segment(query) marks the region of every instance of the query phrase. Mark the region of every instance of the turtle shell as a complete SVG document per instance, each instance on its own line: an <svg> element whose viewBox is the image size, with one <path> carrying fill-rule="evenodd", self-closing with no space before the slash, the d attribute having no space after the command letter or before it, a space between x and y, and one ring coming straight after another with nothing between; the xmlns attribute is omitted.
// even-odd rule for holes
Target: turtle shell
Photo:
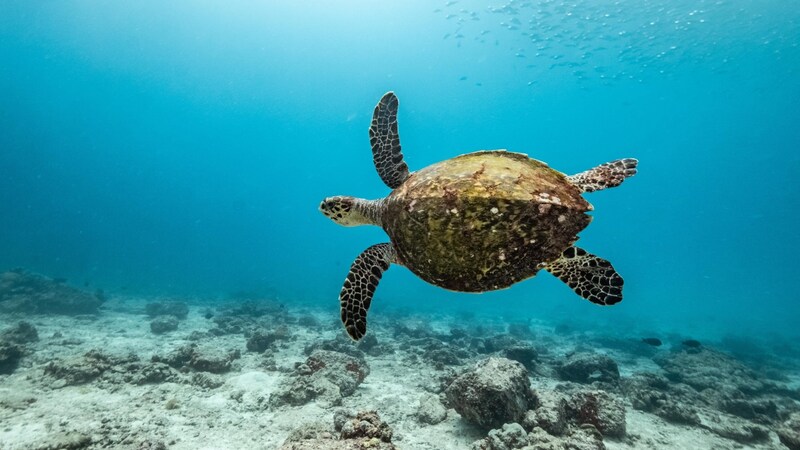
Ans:
<svg viewBox="0 0 800 450"><path fill-rule="evenodd" d="M437 163L414 173L388 196L382 225L394 244L399 262L421 278L432 284L455 291L478 292L501 289L535 275L545 263L558 259L563 251L577 240L577 234L589 224L592 218L585 213L593 208L580 194L580 190L567 180L565 175L526 155L499 150L470 153Z"/></svg>

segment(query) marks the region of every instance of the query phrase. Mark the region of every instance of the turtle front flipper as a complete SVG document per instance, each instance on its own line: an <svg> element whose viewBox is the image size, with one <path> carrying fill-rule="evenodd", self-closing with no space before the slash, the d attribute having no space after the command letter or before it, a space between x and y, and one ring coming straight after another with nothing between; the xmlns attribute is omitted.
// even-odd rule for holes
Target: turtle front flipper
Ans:
<svg viewBox="0 0 800 450"><path fill-rule="evenodd" d="M592 192L620 185L625 179L634 175L637 173L638 160L633 158L626 158L603 164L592 169L573 175L567 177L568 181L577 187L583 192Z"/></svg>
<svg viewBox="0 0 800 450"><path fill-rule="evenodd" d="M396 254L392 243L385 243L370 246L356 258L351 267L340 293L341 319L351 339L358 340L366 334L366 318L374 293L383 274L396 259Z"/></svg>
<svg viewBox="0 0 800 450"><path fill-rule="evenodd" d="M404 162L398 133L397 114L399 102L394 93L390 91L385 94L378 103L375 108L369 132L374 162L379 175L388 187L394 189L400 186L409 175L408 165Z"/></svg>
<svg viewBox="0 0 800 450"><path fill-rule="evenodd" d="M546 270L563 281L575 292L582 297L594 303L602 305L612 305L622 301L623 280L613 267L610 262L587 252L580 248L572 246L566 249L560 258L546 266Z"/></svg>

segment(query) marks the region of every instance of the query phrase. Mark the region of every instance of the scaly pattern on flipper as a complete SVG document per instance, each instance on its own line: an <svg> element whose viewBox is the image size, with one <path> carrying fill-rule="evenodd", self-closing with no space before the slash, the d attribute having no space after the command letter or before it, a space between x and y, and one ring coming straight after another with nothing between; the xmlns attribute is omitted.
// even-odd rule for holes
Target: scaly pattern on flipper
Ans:
<svg viewBox="0 0 800 450"><path fill-rule="evenodd" d="M594 303L602 305L612 305L622 301L623 280L613 267L609 261L605 260L576 247L569 247L562 254L561 258L547 265L546 270L563 281L578 295Z"/></svg>
<svg viewBox="0 0 800 450"><path fill-rule="evenodd" d="M637 173L638 160L631 158L626 158L603 164L592 169L567 177L568 181L580 189L584 192L592 192L620 185L625 179L634 175Z"/></svg>
<svg viewBox="0 0 800 450"><path fill-rule="evenodd" d="M347 332L353 340L360 340L366 333L367 315L374 293L383 274L396 259L394 247L389 243L372 245L359 255L353 263L342 287L340 294L341 318Z"/></svg>
<svg viewBox="0 0 800 450"><path fill-rule="evenodd" d="M388 187L394 189L400 186L409 176L408 166L403 159L399 137L397 119L399 101L393 92L388 92L379 101L375 108L369 132L370 142L372 149L374 163L380 177Z"/></svg>

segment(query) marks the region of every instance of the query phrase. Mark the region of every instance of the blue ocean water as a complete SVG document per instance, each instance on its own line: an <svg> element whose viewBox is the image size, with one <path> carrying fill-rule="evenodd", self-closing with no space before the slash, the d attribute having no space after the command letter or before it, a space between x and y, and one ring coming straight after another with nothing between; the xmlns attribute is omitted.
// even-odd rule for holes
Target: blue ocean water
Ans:
<svg viewBox="0 0 800 450"><path fill-rule="evenodd" d="M629 332L663 331L701 337L798 338L798 213L800 66L800 11L791 1L563 1L253 2L31 2L0 2L0 268L20 267L116 293L224 297L235 291L257 292L290 304L321 305L338 314L337 294L350 263L365 247L388 239L378 227L340 228L316 211L322 197L341 194L377 199L389 194L373 168L367 133L373 107L383 93L393 89L400 99L399 123L404 155L412 170L472 150L502 148L525 153L569 174L624 156L640 159L639 174L618 188L586 195L595 207L593 223L581 234L580 246L613 262L626 281L624 302L605 309L581 300L560 282L545 273L506 290L479 295L455 294L427 285L400 266L388 271L377 292L372 315L397 310L473 312L549 320Z"/></svg>

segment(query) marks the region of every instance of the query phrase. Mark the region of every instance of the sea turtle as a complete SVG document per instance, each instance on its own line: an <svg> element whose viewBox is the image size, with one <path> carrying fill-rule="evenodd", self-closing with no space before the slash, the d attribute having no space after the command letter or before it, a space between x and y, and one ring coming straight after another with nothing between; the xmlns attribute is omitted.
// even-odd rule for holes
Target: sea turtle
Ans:
<svg viewBox="0 0 800 450"><path fill-rule="evenodd" d="M628 158L606 163L584 172L568 176L524 154L500 150L486 150L460 155L411 173L402 156L397 123L398 100L394 93L387 92L375 108L369 132L375 166L382 180L393 190L386 199L368 200L345 196L327 197L320 205L321 212L338 224L349 226L368 224L382 226L392 242L370 246L354 260L340 293L341 318L348 334L356 341L365 335L367 312L379 281L391 264L403 265L425 281L449 290L467 292L482 292L506 288L544 269L560 279L580 296L600 305L612 305L622 300L623 281L609 262L574 246L578 233L590 223L592 207L580 194L617 186L636 173L637 159Z"/></svg>

